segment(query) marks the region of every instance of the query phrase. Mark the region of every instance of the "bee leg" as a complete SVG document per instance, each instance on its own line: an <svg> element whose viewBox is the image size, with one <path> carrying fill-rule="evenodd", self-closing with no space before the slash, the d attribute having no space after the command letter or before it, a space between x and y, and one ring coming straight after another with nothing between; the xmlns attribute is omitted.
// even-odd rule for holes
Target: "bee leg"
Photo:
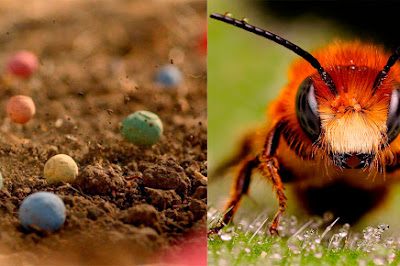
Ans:
<svg viewBox="0 0 400 266"><path fill-rule="evenodd" d="M284 194L284 187L280 176L278 172L279 168L278 158L275 156L277 147L278 147L280 136L283 129L286 125L286 123L279 123L269 132L264 146L264 150L261 156L260 160L259 169L263 176L267 178L271 179L278 198L279 206L279 210L275 215L269 230L272 236L275 232L279 236L278 228L280 220L280 216L284 213L287 206L286 201L287 199Z"/></svg>
<svg viewBox="0 0 400 266"><path fill-rule="evenodd" d="M284 194L284 188L280 177L278 173L279 166L278 165L278 161L276 157L264 157L264 155L260 164L259 168L263 176L270 178L276 191L278 199L279 205L279 210L275 215L272 223L269 229L272 236L275 232L279 236L278 228L280 220L280 216L284 213L287 206L286 201L287 199Z"/></svg>
<svg viewBox="0 0 400 266"><path fill-rule="evenodd" d="M223 217L222 222L214 228L209 231L209 233L216 233L223 227L231 221L239 206L241 199L242 195L247 194L250 182L252 172L259 165L259 161L257 156L247 156L242 162L239 168L238 174L236 176L229 202L225 209L225 213Z"/></svg>
<svg viewBox="0 0 400 266"><path fill-rule="evenodd" d="M208 234L217 233L223 227L231 221L239 206L242 195L247 194L253 170L257 168L265 175L272 179L273 184L277 191L280 207L270 228L271 234L278 233L277 228L279 224L280 215L285 211L286 205L286 198L283 193L284 188L283 187L282 182L278 173L278 162L275 156L274 156L278 145L281 131L286 124L284 123L278 123L268 134L263 153L259 156L247 156L242 162L235 180L231 196L228 204L226 208L226 212L220 224L216 227L209 230Z"/></svg>

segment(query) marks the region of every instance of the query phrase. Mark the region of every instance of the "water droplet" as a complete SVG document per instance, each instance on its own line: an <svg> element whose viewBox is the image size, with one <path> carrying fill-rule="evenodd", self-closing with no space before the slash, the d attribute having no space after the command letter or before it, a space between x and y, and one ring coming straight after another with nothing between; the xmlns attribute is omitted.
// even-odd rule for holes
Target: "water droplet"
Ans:
<svg viewBox="0 0 400 266"><path fill-rule="evenodd" d="M224 241L230 241L232 238L233 237L229 234L223 234L219 237Z"/></svg>
<svg viewBox="0 0 400 266"><path fill-rule="evenodd" d="M289 223L291 227L296 226L298 221L297 222L297 218L295 216L291 216L290 219Z"/></svg>
<svg viewBox="0 0 400 266"><path fill-rule="evenodd" d="M298 238L294 237L293 237L289 239L288 238L287 244L288 248L295 254L300 254L300 249L299 247L301 242Z"/></svg>
<svg viewBox="0 0 400 266"><path fill-rule="evenodd" d="M228 12L227 11L224 15L228 17L234 18L233 17L232 13Z"/></svg>
<svg viewBox="0 0 400 266"><path fill-rule="evenodd" d="M271 259L275 259L280 260L282 259L282 256L280 254L276 253L272 254L270 256Z"/></svg>
<svg viewBox="0 0 400 266"><path fill-rule="evenodd" d="M387 259L388 261L388 263L392 263L394 260L396 256L395 252L392 250L391 250L389 254Z"/></svg>
<svg viewBox="0 0 400 266"><path fill-rule="evenodd" d="M268 254L264 251L262 251L260 255L260 256L263 260L266 256Z"/></svg>
<svg viewBox="0 0 400 266"><path fill-rule="evenodd" d="M225 266L223 265L228 265L228 261L222 258L221 257L218 261L218 265Z"/></svg>
<svg viewBox="0 0 400 266"><path fill-rule="evenodd" d="M388 237L385 241L385 245L388 247L393 247L394 241L393 237Z"/></svg>
<svg viewBox="0 0 400 266"><path fill-rule="evenodd" d="M379 257L375 257L373 260L374 264L379 265L383 265L385 264L385 260L383 258Z"/></svg>

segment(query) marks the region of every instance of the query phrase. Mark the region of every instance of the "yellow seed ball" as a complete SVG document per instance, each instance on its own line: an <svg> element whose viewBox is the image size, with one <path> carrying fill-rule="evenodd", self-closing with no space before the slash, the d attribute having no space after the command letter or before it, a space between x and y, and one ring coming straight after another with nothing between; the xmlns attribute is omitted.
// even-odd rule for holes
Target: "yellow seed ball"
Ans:
<svg viewBox="0 0 400 266"><path fill-rule="evenodd" d="M49 184L56 184L62 182L68 183L74 181L78 174L78 167L74 160L70 156L63 154L59 154L50 158L46 163L44 167L44 176Z"/></svg>

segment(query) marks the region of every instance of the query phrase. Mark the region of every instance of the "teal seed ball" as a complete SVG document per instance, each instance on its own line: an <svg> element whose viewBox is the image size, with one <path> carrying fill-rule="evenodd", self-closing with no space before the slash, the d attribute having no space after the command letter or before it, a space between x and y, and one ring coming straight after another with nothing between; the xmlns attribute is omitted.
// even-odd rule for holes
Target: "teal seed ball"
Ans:
<svg viewBox="0 0 400 266"><path fill-rule="evenodd" d="M124 119L122 123L122 133L126 140L127 140L138 146L149 146L157 143L160 139L163 133L163 126L161 121L159 117L155 114L151 112L147 111L138 111L132 114L131 114Z"/></svg>

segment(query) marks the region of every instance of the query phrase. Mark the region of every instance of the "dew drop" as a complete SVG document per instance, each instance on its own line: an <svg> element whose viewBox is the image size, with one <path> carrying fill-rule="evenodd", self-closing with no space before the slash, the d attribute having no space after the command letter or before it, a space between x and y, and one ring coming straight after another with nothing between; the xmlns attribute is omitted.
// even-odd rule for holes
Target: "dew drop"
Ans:
<svg viewBox="0 0 400 266"><path fill-rule="evenodd" d="M262 251L260 255L260 256L263 260L267 255L268 254L264 251Z"/></svg>
<svg viewBox="0 0 400 266"><path fill-rule="evenodd" d="M229 12L227 12L224 14L227 18L228 17L232 18L233 16L233 14Z"/></svg>
<svg viewBox="0 0 400 266"><path fill-rule="evenodd" d="M278 253L273 253L275 254L271 254L270 257L271 259L275 259L280 260L282 259L282 256Z"/></svg>
<svg viewBox="0 0 400 266"><path fill-rule="evenodd" d="M232 235L228 234L223 234L220 236L221 240L226 241L230 241L232 239Z"/></svg>
<svg viewBox="0 0 400 266"><path fill-rule="evenodd" d="M385 260L384 259L380 257L377 257L373 259L374 264L377 265L383 265L385 264Z"/></svg>

